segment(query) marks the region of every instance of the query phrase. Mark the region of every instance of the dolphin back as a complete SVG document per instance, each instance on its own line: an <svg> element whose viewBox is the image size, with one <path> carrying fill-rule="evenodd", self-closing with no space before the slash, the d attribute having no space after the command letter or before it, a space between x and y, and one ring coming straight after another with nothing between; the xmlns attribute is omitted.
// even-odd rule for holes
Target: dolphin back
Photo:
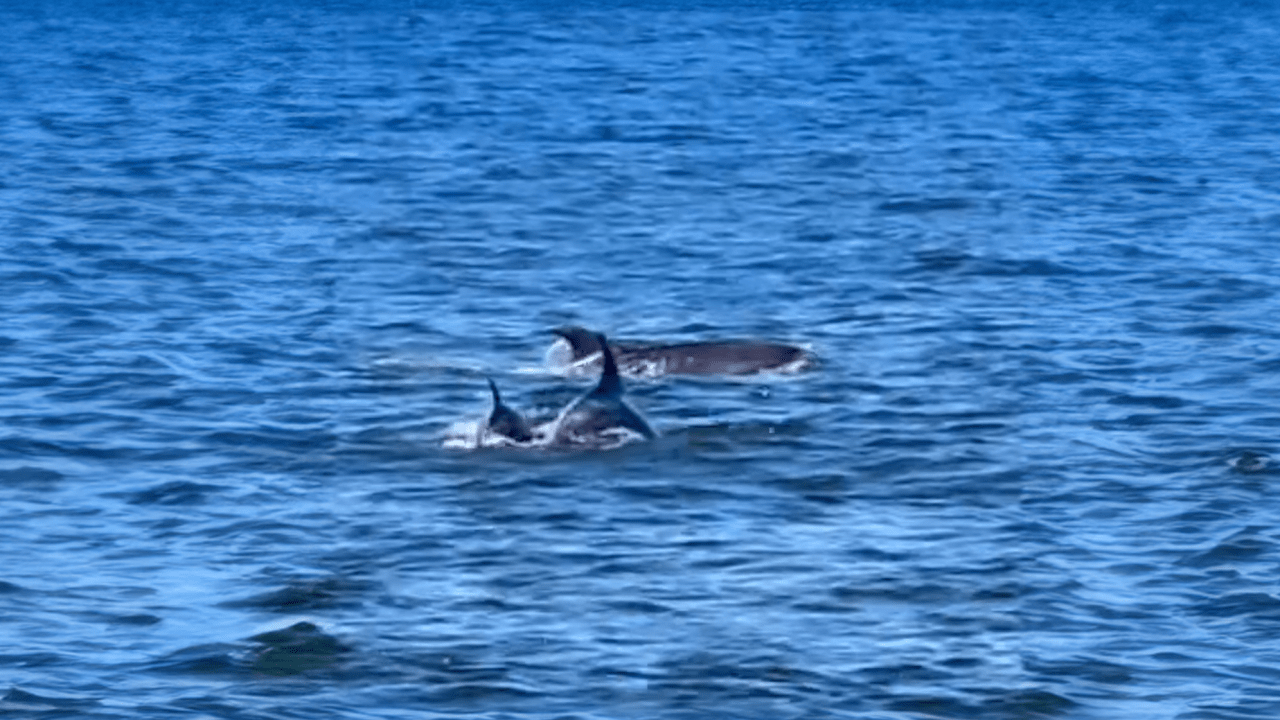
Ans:
<svg viewBox="0 0 1280 720"><path fill-rule="evenodd" d="M624 361L660 363L667 374L709 374L742 375L784 368L802 363L808 358L801 348L782 344L733 341L678 344L634 351Z"/></svg>
<svg viewBox="0 0 1280 720"><path fill-rule="evenodd" d="M562 337L569 345L572 352L573 361L579 360L600 352L601 346L598 334L577 326L566 326L553 329L552 332Z"/></svg>
<svg viewBox="0 0 1280 720"><path fill-rule="evenodd" d="M595 334L594 339L601 349L603 360L602 375L596 387L569 406L558 420L555 435L556 442L571 444L599 444L617 440L617 431L624 430L637 434L646 439L653 439L657 435L644 419L623 400L623 386L613 354L603 334Z"/></svg>
<svg viewBox="0 0 1280 720"><path fill-rule="evenodd" d="M631 377L654 377L666 375L749 375L763 372L792 373L813 368L816 363L815 358L802 348L788 344L747 340L702 341L667 344L640 341L609 344L598 334L577 326L567 326L554 329L567 343L572 364L585 363L594 366L598 354L604 364L604 350L610 350L619 373Z"/></svg>

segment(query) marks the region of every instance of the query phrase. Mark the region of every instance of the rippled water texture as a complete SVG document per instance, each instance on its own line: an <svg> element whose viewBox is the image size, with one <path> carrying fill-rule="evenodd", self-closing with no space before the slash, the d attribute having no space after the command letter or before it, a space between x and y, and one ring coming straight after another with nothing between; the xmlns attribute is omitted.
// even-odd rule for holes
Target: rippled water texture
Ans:
<svg viewBox="0 0 1280 720"><path fill-rule="evenodd" d="M1276 242L1280 229L1280 17L1258 6L1172 3L1150 11L1051 3L583 9L296 3L139 7L68 2L0 12L0 548L0 715L48 718L868 718L1274 718L1280 716L1277 463L1280 396ZM491 376L514 408L551 417L593 382L547 371L548 330L565 324L658 343L744 337L804 345L819 364L792 376L633 379L626 396L662 436L612 453L443 448L448 429L486 417Z"/></svg>

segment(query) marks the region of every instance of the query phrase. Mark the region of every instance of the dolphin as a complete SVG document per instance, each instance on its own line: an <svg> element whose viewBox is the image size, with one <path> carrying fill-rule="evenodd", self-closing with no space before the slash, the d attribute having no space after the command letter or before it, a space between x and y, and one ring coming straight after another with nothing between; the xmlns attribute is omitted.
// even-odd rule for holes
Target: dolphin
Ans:
<svg viewBox="0 0 1280 720"><path fill-rule="evenodd" d="M494 406L486 425L486 430L490 433L511 439L517 442L526 443L533 440L534 436L528 424L520 414L503 403L495 383L489 378L489 385L492 391Z"/></svg>
<svg viewBox="0 0 1280 720"><path fill-rule="evenodd" d="M649 344L612 344L610 348L615 356L620 372L628 376L651 377L669 374L702 375L720 374L731 375L746 375L764 371L792 371L808 367L814 361L802 348L776 343L731 340L693 342L667 345ZM593 356L600 353L602 345L595 334L581 327L570 326L552 329L568 344L571 355L566 365L586 365L595 363Z"/></svg>
<svg viewBox="0 0 1280 720"><path fill-rule="evenodd" d="M603 365L601 377L596 387L569 405L556 419L552 436L554 443L563 445L584 444L603 444L619 439L618 430L624 430L637 434L646 439L653 439L657 435L644 419L623 400L623 387L616 362L603 334L592 334L592 339L602 349Z"/></svg>

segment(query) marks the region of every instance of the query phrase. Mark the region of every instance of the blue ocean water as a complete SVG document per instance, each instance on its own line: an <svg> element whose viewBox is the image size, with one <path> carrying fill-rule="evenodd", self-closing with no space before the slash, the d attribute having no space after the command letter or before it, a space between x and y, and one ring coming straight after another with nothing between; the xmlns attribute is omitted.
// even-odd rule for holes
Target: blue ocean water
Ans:
<svg viewBox="0 0 1280 720"><path fill-rule="evenodd" d="M71 2L0 11L0 419L0 712L17 718L386 718L1272 718L1280 716L1277 456L1280 338L1275 323L1280 225L1280 17L1267 5L1172 3L1150 8L1049 3L616 4L609 6L264 3L143 5ZM658 341L748 337L802 344L821 364L799 376L635 380L627 394L663 437L610 453L465 452L441 446L449 427L487 414L489 376L516 407L552 413L591 384L545 370L550 328L568 323Z"/></svg>

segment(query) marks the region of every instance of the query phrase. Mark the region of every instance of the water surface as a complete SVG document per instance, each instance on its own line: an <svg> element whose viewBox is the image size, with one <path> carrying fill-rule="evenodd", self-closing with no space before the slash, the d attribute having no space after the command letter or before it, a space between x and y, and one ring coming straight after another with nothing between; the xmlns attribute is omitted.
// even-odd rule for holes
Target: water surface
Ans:
<svg viewBox="0 0 1280 720"><path fill-rule="evenodd" d="M971 718L1273 718L1280 712L1275 467L1280 389L1276 306L1278 18L1267 9L1174 3L1149 12L1044 4L550 8L190 4L173 11L70 3L0 14L0 244L0 538L7 555L0 581L0 708L16 717ZM664 437L614 453L461 452L441 447L449 426L487 414L489 375L517 407L551 414L591 384L543 370L550 328L567 323L667 342L743 337L804 344L822 359L817 369L791 377L662 379L631 382L628 397Z"/></svg>

